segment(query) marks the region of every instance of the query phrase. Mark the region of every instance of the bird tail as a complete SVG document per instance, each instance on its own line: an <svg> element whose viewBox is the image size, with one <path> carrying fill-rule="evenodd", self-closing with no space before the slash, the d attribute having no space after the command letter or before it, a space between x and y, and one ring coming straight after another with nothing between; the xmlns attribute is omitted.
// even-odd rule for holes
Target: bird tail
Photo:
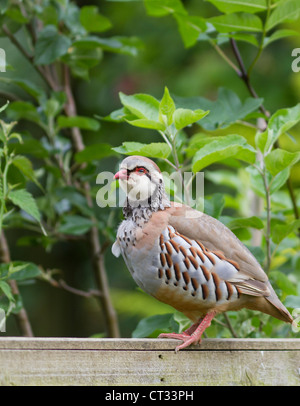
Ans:
<svg viewBox="0 0 300 406"><path fill-rule="evenodd" d="M293 323L293 318L285 306L281 303L269 281L268 280L267 285L271 293L269 296L265 296L265 298L272 306L272 308L270 314L275 317L279 319L288 323Z"/></svg>

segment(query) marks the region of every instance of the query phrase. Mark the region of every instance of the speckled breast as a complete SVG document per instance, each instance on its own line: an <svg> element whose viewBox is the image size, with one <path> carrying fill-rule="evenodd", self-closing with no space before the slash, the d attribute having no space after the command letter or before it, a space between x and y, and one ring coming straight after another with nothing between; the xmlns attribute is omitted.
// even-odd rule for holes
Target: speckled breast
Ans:
<svg viewBox="0 0 300 406"><path fill-rule="evenodd" d="M222 253L210 251L199 241L189 239L177 232L173 227L169 226L163 231L150 251L135 250L134 233L128 237L128 227L126 233L120 234L120 241L123 256L133 277L141 288L161 301L169 304L177 309L186 313L186 310L196 311L214 308L219 306L226 307L240 298L239 288L226 280L231 279L240 271L236 263L225 258Z"/></svg>

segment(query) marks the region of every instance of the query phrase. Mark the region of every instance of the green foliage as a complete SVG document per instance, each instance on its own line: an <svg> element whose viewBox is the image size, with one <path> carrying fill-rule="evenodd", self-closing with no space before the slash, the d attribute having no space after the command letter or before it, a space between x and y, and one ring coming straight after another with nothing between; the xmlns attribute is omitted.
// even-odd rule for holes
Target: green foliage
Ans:
<svg viewBox="0 0 300 406"><path fill-rule="evenodd" d="M174 98L178 107L193 109L196 109L198 105L210 111L210 114L204 118L201 124L206 130L214 130L218 128L225 128L238 120L242 120L259 108L263 101L263 98L247 98L243 103L239 98L237 94L228 89L220 88L218 91L218 97L216 101L209 100L202 97L184 98L176 96Z"/></svg>
<svg viewBox="0 0 300 406"><path fill-rule="evenodd" d="M94 202L98 189L96 177L100 170L115 170L117 161L124 155L137 154L157 159L162 170L182 174L190 170L194 177L184 181L185 203L200 207L202 202L192 200L196 172L205 170L205 188L204 211L226 224L247 246L263 266L280 298L290 310L299 306L300 270L299 243L299 178L297 174L300 156L296 144L299 135L300 105L296 103L299 84L295 75L286 79L286 86L268 86L265 73L278 66L278 80L282 80L283 59L279 48L274 47L275 40L292 46L293 36L299 36L299 1L241 0L215 0L183 2L179 0L144 0L144 9L137 1L109 2L79 6L72 0L48 0L41 2L1 2L0 35L10 45L11 72L1 73L0 81L3 87L0 127L0 232L7 232L12 261L1 257L0 274L0 304L8 315L17 314L24 305L21 296L29 284L35 283L35 308L45 309L38 294L41 283L62 288L69 285L60 282L70 266L70 280L84 287L101 289L98 276L89 274L96 260L109 263L109 279L114 303L127 324L134 324L133 315L144 317L133 332L134 337L157 336L160 332L181 331L189 326L189 321L179 312L172 313L158 302L153 306L142 294L127 290L125 266L113 262L106 249L114 239L119 217L114 209L98 208ZM268 316L246 310L228 313L229 323L221 314L206 333L211 337L231 337L233 329L238 337L294 336L290 329ZM74 263L87 244L92 249L91 255L83 258L80 271L74 272ZM21 295L12 294L11 283L15 279L21 287ZM182 201L174 185L169 187L174 200ZM20 247L26 250L27 261L16 261L24 252ZM232 68L233 77L223 67L222 62ZM91 235L98 237L98 243L90 244ZM121 105L113 99L118 91ZM137 9L138 23L132 17ZM264 63L257 63L266 52ZM115 192L114 183L107 193ZM75 259L67 257L70 249ZM270 116L266 106L272 106Z"/></svg>
<svg viewBox="0 0 300 406"><path fill-rule="evenodd" d="M164 17L170 15L175 19L185 47L192 47L200 41L207 41L239 75L245 83L252 96L243 101L231 90L220 87L217 100L213 101L202 97L182 97L171 95L167 87L160 102L148 94L119 95L123 108L111 113L107 120L118 122L125 121L131 125L157 131L171 151L169 156L161 157L170 169L182 174L183 170L201 171L216 164L221 165L221 170L205 171L211 182L227 185L234 191L238 202L231 195L215 193L205 199L205 212L221 220L243 241L258 259L268 274L281 299L286 301L287 306L298 304L296 299L299 273L293 273L292 257L299 248L298 234L300 230L295 198L285 184L290 181L291 171L300 159L299 153L281 148L281 141L299 121L299 105L277 110L269 118L263 105L264 100L256 95L250 81L252 71L266 46L277 40L294 35L299 35L297 31L280 27L280 23L298 19L299 4L292 0L272 3L266 0L248 1L229 1L209 0L222 14L209 17L190 15L180 0L155 2L144 1L147 13L153 17ZM239 336L268 336L279 328L276 320L245 310L236 315L228 311L232 330ZM156 336L162 331L181 331L174 326L174 319L169 315L144 318L133 333L135 337ZM127 155L142 152L144 156L159 158L151 144L123 142L122 146L114 150ZM238 42L247 42L259 49L247 71L237 47ZM254 193L253 200L264 200L264 210L254 213L247 196L248 189L240 190L248 184ZM221 321L219 317L210 330L218 336L228 336L228 319ZM226 56L220 47L232 38L233 50L237 58L237 66ZM259 246L251 246L251 240L255 239L253 229L260 234ZM191 188L191 181L183 184L185 192ZM265 123L262 130L257 118ZM224 210L232 214L222 216ZM190 129L191 124L193 137L189 137Z"/></svg>
<svg viewBox="0 0 300 406"><path fill-rule="evenodd" d="M206 0L209 1L213 4L222 12L226 14L228 14L237 12L241 12L254 13L265 11L267 7L266 2L266 0L256 0L249 2L251 1L230 0L226 1L222 0Z"/></svg>
<svg viewBox="0 0 300 406"><path fill-rule="evenodd" d="M142 48L142 42L139 38L122 36L97 36L112 28L113 24L95 5L87 5L80 8L73 2L47 0L39 4L28 3L23 5L5 3L1 8L1 36L6 36L20 51L32 68L32 73L25 78L22 71L23 59L15 68L16 74L11 77L1 76L0 80L10 88L8 95L16 93L11 102L3 105L0 109L3 118L0 123L0 231L5 239L6 230L10 230L17 236L21 228L24 235L15 238L14 244L30 247L38 245L50 253L54 245L78 239L88 240L90 230L94 227L94 238L104 239L104 246L111 241L114 227L106 213L98 213L92 199L93 191L88 191L91 178L95 182L97 161L119 155L111 149L111 144L100 142L85 145L81 131L98 134L101 122L94 118L76 113L77 108L72 86L74 77L89 81L91 70L100 63L104 52L136 56ZM29 262L12 261L1 265L0 274L0 306L5 308L7 316L12 313L17 314L23 306L21 298L14 295L10 283L11 278L19 282L40 278L58 286L50 271ZM7 250L3 249L1 261L9 261L9 246ZM28 123L34 127L28 131L26 127ZM18 120L18 130L13 132ZM99 255L98 250L92 257Z"/></svg>
<svg viewBox="0 0 300 406"><path fill-rule="evenodd" d="M39 65L46 65L50 64L60 57L66 54L68 50L71 45L71 41L68 37L64 35L59 33L57 29L54 25L47 25L40 33L36 45L35 59L35 63Z"/></svg>
<svg viewBox="0 0 300 406"><path fill-rule="evenodd" d="M170 155L171 151L170 147L164 143L157 143L145 144L137 142L125 142L119 147L113 148L113 150L119 153L127 155L138 155L155 158L166 158ZM136 120L130 123L134 125L134 123Z"/></svg>

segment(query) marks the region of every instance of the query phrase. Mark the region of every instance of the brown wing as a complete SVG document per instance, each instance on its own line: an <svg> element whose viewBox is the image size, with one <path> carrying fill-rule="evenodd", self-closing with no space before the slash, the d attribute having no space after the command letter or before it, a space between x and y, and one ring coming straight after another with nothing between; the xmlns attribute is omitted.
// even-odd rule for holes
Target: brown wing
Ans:
<svg viewBox="0 0 300 406"><path fill-rule="evenodd" d="M213 252L222 251L227 260L233 261L239 264L240 269L239 276L243 280L230 280L242 293L252 296L262 297L255 304L251 304L251 308L265 312L284 321L292 323L293 319L288 311L278 298L269 281L267 276L255 258L251 253L229 229L217 220L207 215L192 209L186 206L173 205L169 218L169 222L177 231L186 236L193 239L199 239L207 248Z"/></svg>
<svg viewBox="0 0 300 406"><path fill-rule="evenodd" d="M219 221L203 213L197 211L186 206L173 207L172 213L169 219L169 223L179 232L189 238L200 240L206 248L212 251L221 251L226 258L239 264L241 272L250 278L264 282L268 280L267 276L260 266L258 262L251 253L230 230Z"/></svg>

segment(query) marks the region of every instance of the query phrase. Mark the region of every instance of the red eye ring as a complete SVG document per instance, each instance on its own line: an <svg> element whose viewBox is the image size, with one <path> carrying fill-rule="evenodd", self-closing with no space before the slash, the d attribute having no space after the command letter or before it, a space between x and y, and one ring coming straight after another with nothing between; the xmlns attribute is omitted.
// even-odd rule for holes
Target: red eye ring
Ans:
<svg viewBox="0 0 300 406"><path fill-rule="evenodd" d="M146 169L142 167L138 167L134 170L137 172L142 173L146 173Z"/></svg>

